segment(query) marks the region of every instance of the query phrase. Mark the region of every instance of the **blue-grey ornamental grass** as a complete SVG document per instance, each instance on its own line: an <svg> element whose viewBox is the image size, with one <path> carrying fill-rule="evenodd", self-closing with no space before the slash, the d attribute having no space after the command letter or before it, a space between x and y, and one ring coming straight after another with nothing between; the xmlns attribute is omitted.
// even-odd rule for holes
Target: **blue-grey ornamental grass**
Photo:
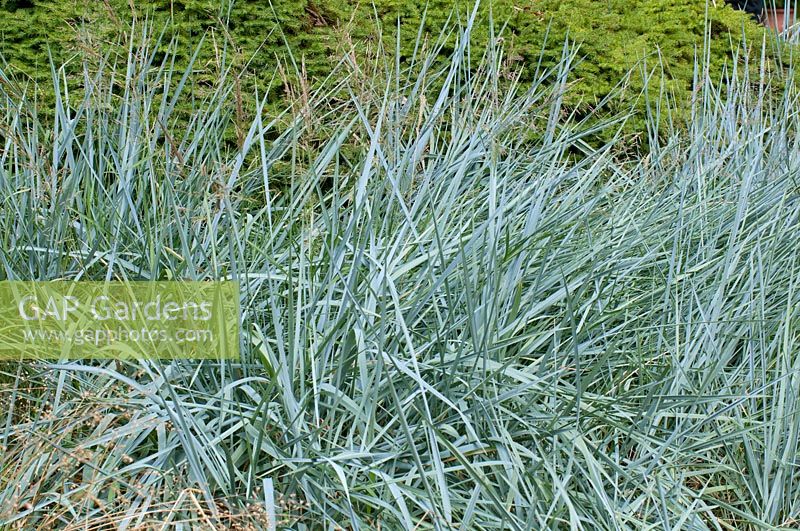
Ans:
<svg viewBox="0 0 800 531"><path fill-rule="evenodd" d="M638 140L611 133L612 142L598 146L596 127L620 130L626 115L596 121L577 117L561 104L579 48L568 42L560 66L540 70L532 86L519 87L505 67L502 47L476 51L469 46L472 19L452 28L458 43L449 62L433 61L442 40L421 41L415 56L402 65L378 50L371 60L345 56L326 83L299 91L296 105L277 115L264 112L260 94L238 94L233 70L194 95L191 76L171 69L170 54L156 62L154 37L131 37L130 55L90 67L77 87L54 65L52 78L59 94L52 121L38 116L31 88L0 75L0 280L238 280L241 285L241 361L6 363L2 368L0 523L8 528L268 528L264 480L273 480L279 529L316 529L771 529L796 527L800 518L800 355L800 209L797 89L759 66L761 50L744 51L722 80L708 77L698 49L696 98L686 128L673 121L668 93L647 107L649 128ZM257 100L257 113L236 143L228 136L239 96ZM191 117L174 115L177 100L195 97ZM302 70L302 58L286 55L283 68Z"/></svg>

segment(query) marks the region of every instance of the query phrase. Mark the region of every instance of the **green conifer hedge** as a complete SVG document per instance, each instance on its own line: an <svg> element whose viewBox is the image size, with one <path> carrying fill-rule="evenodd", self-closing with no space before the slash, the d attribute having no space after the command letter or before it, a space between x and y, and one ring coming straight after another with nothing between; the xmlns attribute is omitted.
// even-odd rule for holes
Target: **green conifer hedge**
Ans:
<svg viewBox="0 0 800 531"><path fill-rule="evenodd" d="M231 65L244 70L243 80L269 94L272 105L281 106L287 97L287 86L298 71L311 86L325 77L341 55L353 49L365 53L381 38L393 50L399 20L402 60L409 58L417 44L420 25L432 43L449 20L467 17L472 7L471 1L431 0L427 2L393 0L353 3L330 0L273 0L236 0L232 3L203 0L0 0L3 22L0 26L0 53L9 64L3 68L21 78L41 82L42 87L50 86L49 52L57 64L72 60L65 72L79 71L82 60L97 60L105 52L112 51L136 18L139 32L145 21L157 30L167 27L166 36L177 36L182 60L186 65L201 36L205 40L192 81L200 91L204 84L212 84L220 69ZM509 69L520 69L522 82L531 77L535 69L558 63L567 37L581 46L571 80L575 82L566 99L567 109L584 114L591 113L635 65L643 65L642 74L627 78L622 97L603 104L605 110L614 111L641 104L642 76L652 69L678 107L690 99L695 55L703 53L707 28L711 74L720 73L744 37L759 47L764 30L720 0L494 0L481 3L479 30L473 37L473 45L484 46L490 40L489 16L505 49ZM281 58L290 66L289 49L298 68L285 68L275 73ZM38 96L46 105L53 97L43 88ZM442 49L444 55L452 48L454 36ZM226 64L220 62L223 50Z"/></svg>

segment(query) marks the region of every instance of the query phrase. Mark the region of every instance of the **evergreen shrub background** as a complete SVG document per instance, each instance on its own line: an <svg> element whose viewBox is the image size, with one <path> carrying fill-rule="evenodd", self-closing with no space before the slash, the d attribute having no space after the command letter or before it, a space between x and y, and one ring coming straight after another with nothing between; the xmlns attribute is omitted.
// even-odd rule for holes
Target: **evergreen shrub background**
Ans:
<svg viewBox="0 0 800 531"><path fill-rule="evenodd" d="M176 36L184 68L202 36L203 48L192 79L194 92L199 94L219 76L221 69L231 65L242 72L243 87L249 92L256 87L267 93L273 110L284 107L290 96L301 92L295 85L312 86L327 76L343 53L355 50L356 56L374 49L380 37L386 49L393 50L399 17L402 60L411 57L423 19L427 44L432 45L450 16L464 18L470 13L472 2L431 0L424 17L425 2L398 0L352 3L335 0L275 0L272 7L265 0L236 0L232 3L205 0L0 0L0 52L8 64L4 69L18 79L29 79L44 87L38 95L45 110L52 100L48 52L58 64L71 60L65 73L80 71L82 61L95 60L108 51L124 54L125 33L131 31L131 20L147 21L157 32L166 27L164 45ZM649 70L660 80L676 107L685 107L691 96L695 53L703 53L705 18L710 21L710 66L713 78L723 70L744 37L758 47L764 32L745 15L724 5L701 0L496 0L481 3L479 31L472 39L480 46L488 44L490 12L505 48L509 70L519 70L522 82L532 78L535 68L555 65L562 56L565 37L580 44L578 63L570 80L573 84L565 100L565 109L589 116L635 64L645 67L627 80L623 91L599 110L600 115L644 105L642 75ZM451 51L456 38L452 32L441 54ZM633 118L629 126L635 130L644 122ZM665 69L659 68L659 54ZM285 68L277 69L280 60Z"/></svg>

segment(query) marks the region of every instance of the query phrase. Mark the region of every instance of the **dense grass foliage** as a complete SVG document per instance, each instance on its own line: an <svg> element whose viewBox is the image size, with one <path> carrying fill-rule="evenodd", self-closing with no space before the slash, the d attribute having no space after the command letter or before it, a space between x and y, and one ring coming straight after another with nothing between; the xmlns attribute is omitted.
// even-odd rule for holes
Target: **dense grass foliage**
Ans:
<svg viewBox="0 0 800 531"><path fill-rule="evenodd" d="M170 522L197 527L266 526L264 479L274 479L282 529L759 529L794 526L800 515L798 452L800 369L797 353L800 317L798 102L792 85L776 100L768 76L750 79L751 68L730 72L727 80L699 77L690 130L654 137L669 121L670 107L651 108L645 119L654 141L646 157L626 159L623 136L598 149L584 140L593 132L562 109L574 55L568 47L553 70L543 69L527 86L498 84L505 55L492 47L482 59L467 55L471 24L444 65L435 46L400 63L340 64L336 79L278 117L266 114L263 94L239 149L229 149L222 132L235 118L236 80L224 76L195 107L187 128L171 119L187 82L135 41L127 61L89 71L78 93L53 69L56 100L52 127L6 76L0 77L0 279L238 279L241 283L243 357L239 363L133 362L5 363L2 376L0 522L10 527L130 528ZM270 183L276 167L292 172L290 186L278 193ZM308 138L318 141L320 127L333 132L308 161ZM617 132L625 117L601 125Z"/></svg>
<svg viewBox="0 0 800 531"><path fill-rule="evenodd" d="M428 2L385 0L361 3L326 0L238 0L223 3L207 0L106 0L102 2L83 0L4 0L3 24L0 30L0 52L10 62L10 71L18 71L49 87L49 54L53 54L58 65L78 54L83 58L97 54L98 50L117 50L124 57L132 20L148 20L158 28L167 27L166 43L176 36L180 44L175 58L178 69L188 65L195 45L205 37L192 79L193 93L204 92L225 69L233 66L249 94L256 85L268 98L268 108L282 109L303 86L318 84L330 74L332 66L343 53L369 54L381 38L393 44L399 27L400 59L407 67L415 49L428 38L435 40L450 19L465 20L473 1L432 0ZM586 116L599 106L611 115L637 101L644 86L654 87L650 99L671 97L680 104L690 100L695 56L703 53L703 42L709 42L707 63L713 76L718 76L731 58L731 43L745 41L758 48L764 33L742 13L729 8L724 1L686 0L541 0L534 1L494 0L482 3L472 45L478 57L493 38L504 41L505 64L519 70L523 83L534 83L539 68L551 68L560 62L563 42L567 36L581 46L581 60L573 68L573 81L578 81L564 103L570 110ZM646 66L625 81L628 91L614 91L633 66L643 61ZM440 49L443 61L454 51L454 35ZM65 70L79 77L83 67L78 60ZM490 17L502 31L493 36L486 30ZM45 87L40 95L50 107L53 93ZM642 120L631 120L629 129L645 127ZM606 99L612 92L623 101ZM780 56L780 50L770 50L769 56ZM650 71L655 64L664 67L655 72ZM705 41L706 30L712 38Z"/></svg>

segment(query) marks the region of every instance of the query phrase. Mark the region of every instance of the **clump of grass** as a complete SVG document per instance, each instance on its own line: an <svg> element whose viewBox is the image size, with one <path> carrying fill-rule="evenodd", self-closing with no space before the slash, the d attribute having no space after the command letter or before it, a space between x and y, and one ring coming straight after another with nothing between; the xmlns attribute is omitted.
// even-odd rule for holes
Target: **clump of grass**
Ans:
<svg viewBox="0 0 800 531"><path fill-rule="evenodd" d="M292 529L640 529L752 529L792 527L800 516L798 459L798 240L800 236L797 131L800 118L794 86L773 98L769 78L751 79L751 68L712 80L699 64L691 130L659 137L670 110L661 106L648 113L652 150L641 158L622 158L623 136L598 149L585 140L596 132L561 112L575 51L568 45L557 69L539 72L530 88L499 86L503 50L491 46L479 62L470 56L470 20L448 65L432 61L437 49L415 55L408 68L376 61L370 84L357 75L307 95L307 105L276 118L259 111L237 150L222 143L233 85L223 78L213 96L199 103L188 130L175 130L169 116L184 84L175 72L133 49L127 65L110 65L88 77L79 102L53 75L60 97L49 127L19 93L3 92L0 164L0 279L236 279L242 284L243 354L239 362L71 362L5 366L2 395L6 418L1 438L0 521L10 527L135 528L163 522L202 527L266 527L264 479L276 482L279 526ZM307 158L303 142L319 122L336 132ZM271 180L277 164L292 175L288 186L277 190ZM625 115L602 126L619 131ZM121 93L110 89L114 79L125 79Z"/></svg>

